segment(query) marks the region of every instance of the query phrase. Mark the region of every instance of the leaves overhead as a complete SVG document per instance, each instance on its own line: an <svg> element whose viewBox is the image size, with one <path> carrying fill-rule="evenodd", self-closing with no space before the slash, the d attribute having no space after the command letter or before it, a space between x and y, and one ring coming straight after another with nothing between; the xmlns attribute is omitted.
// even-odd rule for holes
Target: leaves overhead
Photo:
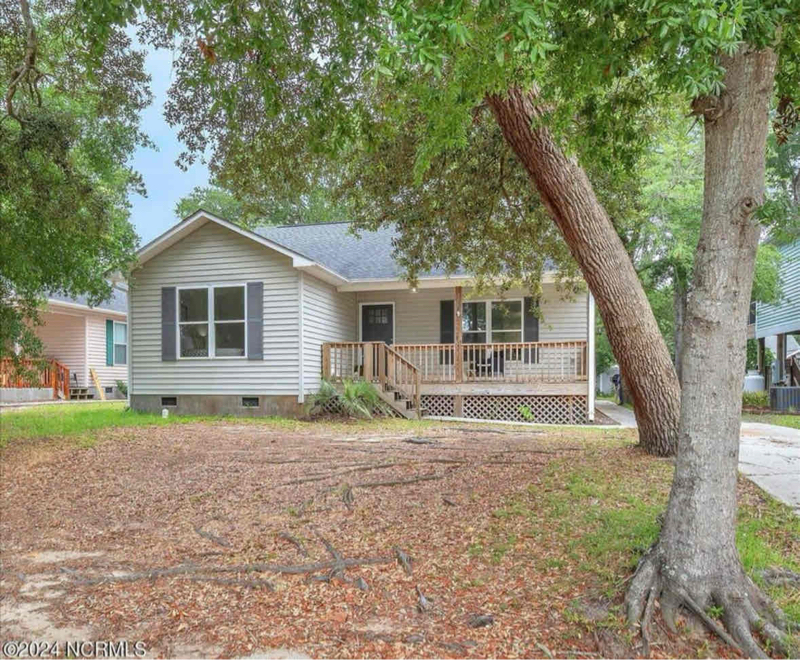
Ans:
<svg viewBox="0 0 800 660"><path fill-rule="evenodd" d="M754 5L703 0L593 0L589 2L495 0L428 3L401 1L250 3L137 0L130 2L78 3L86 24L132 22L140 9L139 33L149 44L172 47L177 57L166 112L187 148L180 161L187 165L200 156L208 159L214 182L242 199L293 199L321 188L337 188L340 202L352 203L358 227L393 221L401 227L400 252L412 278L416 270L434 262L452 267L458 254L505 256L487 258L467 257L481 273L502 268L539 270L546 256L563 262L566 251L545 227L538 204L525 185L514 186L516 162L497 145L487 153L478 153L494 138L481 104L487 94L536 84L546 112L543 120L565 148L580 159L619 224L628 211L638 165L663 107L677 101L688 112L692 98L719 93L722 75L717 55L734 51L743 40L756 48L779 41L781 58L776 93L792 102L798 95L798 21L800 0L772 0ZM438 245L448 235L449 253ZM102 32L84 35L94 42ZM437 208L433 191L443 196ZM516 248L523 239L532 246Z"/></svg>
<svg viewBox="0 0 800 660"><path fill-rule="evenodd" d="M86 295L93 305L110 296L111 286L107 279L112 272L125 270L132 258L137 238L130 224L127 197L130 191L144 192L141 179L126 163L137 146L149 144L139 129L139 112L150 102L149 79L143 68L143 54L132 49L130 39L120 27L110 27L105 33L104 49L96 56L81 34L80 17L67 0L49 0L28 5L24 2L4 3L0 9L0 64L4 81L10 81L4 91L5 105L0 116L0 253L0 355L11 354L16 342L28 353L36 353L39 346L30 328L38 322L37 307L49 291L73 296Z"/></svg>

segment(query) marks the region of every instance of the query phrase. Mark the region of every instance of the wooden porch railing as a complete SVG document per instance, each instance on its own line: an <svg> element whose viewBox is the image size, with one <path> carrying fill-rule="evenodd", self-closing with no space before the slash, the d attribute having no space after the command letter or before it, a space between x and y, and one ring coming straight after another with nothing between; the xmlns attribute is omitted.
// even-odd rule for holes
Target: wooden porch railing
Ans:
<svg viewBox="0 0 800 660"><path fill-rule="evenodd" d="M57 399L61 393L64 399L69 399L69 369L61 363L55 360L42 361L27 359L18 360L21 368L16 367L12 358L5 358L0 361L0 387L7 388L53 388L53 398Z"/></svg>
<svg viewBox="0 0 800 660"><path fill-rule="evenodd" d="M588 365L586 340L563 342L534 342L461 344L461 356L456 355L455 344L395 344L393 348L421 370L423 383L484 382L521 383L553 383L583 381L587 380ZM457 357L461 357L461 373L459 378Z"/></svg>
<svg viewBox="0 0 800 660"><path fill-rule="evenodd" d="M396 384L410 385L411 377L419 375L421 383L475 383L488 382L511 383L557 383L586 381L588 376L587 341L566 341L562 342L536 342L461 344L461 372L459 377L455 344L396 344L390 347L380 342L346 342L325 344L323 348L323 376L334 381L363 378L376 382L388 382L389 369L399 369L398 378L405 379ZM414 367L418 373L413 372L408 366ZM385 371L380 372L380 364Z"/></svg>
<svg viewBox="0 0 800 660"><path fill-rule="evenodd" d="M420 411L421 379L420 370L409 360L391 347L382 342L340 342L323 344L323 377L333 382L364 379L378 384L382 392L389 391L398 391L412 401L416 410Z"/></svg>

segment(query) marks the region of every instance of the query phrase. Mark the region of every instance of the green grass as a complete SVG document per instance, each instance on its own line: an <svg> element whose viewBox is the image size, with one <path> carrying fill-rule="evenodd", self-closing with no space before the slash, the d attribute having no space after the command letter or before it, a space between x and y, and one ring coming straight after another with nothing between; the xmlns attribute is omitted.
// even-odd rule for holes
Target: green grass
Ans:
<svg viewBox="0 0 800 660"><path fill-rule="evenodd" d="M0 448L7 446L10 442L24 439L45 438L75 438L78 445L84 447L95 446L97 432L106 429L193 423L204 421L210 422L231 421L240 424L262 425L291 431L314 428L324 425L326 429L345 432L365 428L381 431L407 430L414 429L423 430L439 423L415 420L382 419L351 421L324 420L316 422L277 417L262 417L244 418L170 415L166 420L159 414L139 412L126 409L126 402L113 403L45 405L0 414Z"/></svg>
<svg viewBox="0 0 800 660"><path fill-rule="evenodd" d="M800 415L793 415L774 413L759 414L745 413L741 416L743 421L757 422L767 424L771 424L796 429L800 429Z"/></svg>
<svg viewBox="0 0 800 660"><path fill-rule="evenodd" d="M629 578L643 553L657 540L669 492L673 469L672 461L647 457L641 452L601 448L582 453L579 459L553 461L545 468L540 482L506 500L494 511L489 525L470 550L470 554L491 563L514 562L516 534L531 539L536 549L537 567L546 579L562 579L564 566L573 566L570 578L585 585L585 597L602 596L620 603ZM737 544L744 567L756 582L763 583L759 573L765 568L782 567L800 573L800 519L790 509L743 479L740 485L741 502L737 526ZM795 587L764 587L791 620L800 625L800 591ZM477 548L490 550L486 554L475 552ZM620 617L619 631L625 627Z"/></svg>
<svg viewBox="0 0 800 660"><path fill-rule="evenodd" d="M0 448L6 446L11 441L20 439L80 436L79 442L80 446L92 446L92 433L101 429L182 423L197 421L198 418L173 416L163 420L160 415L126 410L126 402L112 403L38 406L15 412L5 412L0 415Z"/></svg>

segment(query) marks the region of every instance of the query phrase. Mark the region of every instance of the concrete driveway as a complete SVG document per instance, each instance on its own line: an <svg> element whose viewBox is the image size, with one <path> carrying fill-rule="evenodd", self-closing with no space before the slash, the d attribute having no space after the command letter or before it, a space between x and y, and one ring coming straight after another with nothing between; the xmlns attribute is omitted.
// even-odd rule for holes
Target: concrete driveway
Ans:
<svg viewBox="0 0 800 660"><path fill-rule="evenodd" d="M773 496L792 507L800 516L800 431L785 427L753 422L743 422L741 428L739 468L744 475ZM597 400L598 409L624 427L636 427L635 418L632 411L607 400Z"/></svg>
<svg viewBox="0 0 800 660"><path fill-rule="evenodd" d="M800 515L800 430L754 422L742 422L739 465L740 471L767 492L789 505Z"/></svg>

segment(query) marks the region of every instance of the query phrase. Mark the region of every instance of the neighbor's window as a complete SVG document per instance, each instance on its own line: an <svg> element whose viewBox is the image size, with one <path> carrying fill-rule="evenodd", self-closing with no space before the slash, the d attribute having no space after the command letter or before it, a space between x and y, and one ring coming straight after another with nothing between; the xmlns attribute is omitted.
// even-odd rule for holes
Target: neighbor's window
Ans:
<svg viewBox="0 0 800 660"><path fill-rule="evenodd" d="M114 329L113 342L114 356L113 360L115 365L127 365L127 323L114 322Z"/></svg>
<svg viewBox="0 0 800 660"><path fill-rule="evenodd" d="M522 301L495 301L491 302L491 342L522 342L523 332L523 324Z"/></svg>
<svg viewBox="0 0 800 660"><path fill-rule="evenodd" d="M204 357L245 357L246 333L245 286L217 286L213 287L183 289L179 290L179 316L180 358Z"/></svg>

